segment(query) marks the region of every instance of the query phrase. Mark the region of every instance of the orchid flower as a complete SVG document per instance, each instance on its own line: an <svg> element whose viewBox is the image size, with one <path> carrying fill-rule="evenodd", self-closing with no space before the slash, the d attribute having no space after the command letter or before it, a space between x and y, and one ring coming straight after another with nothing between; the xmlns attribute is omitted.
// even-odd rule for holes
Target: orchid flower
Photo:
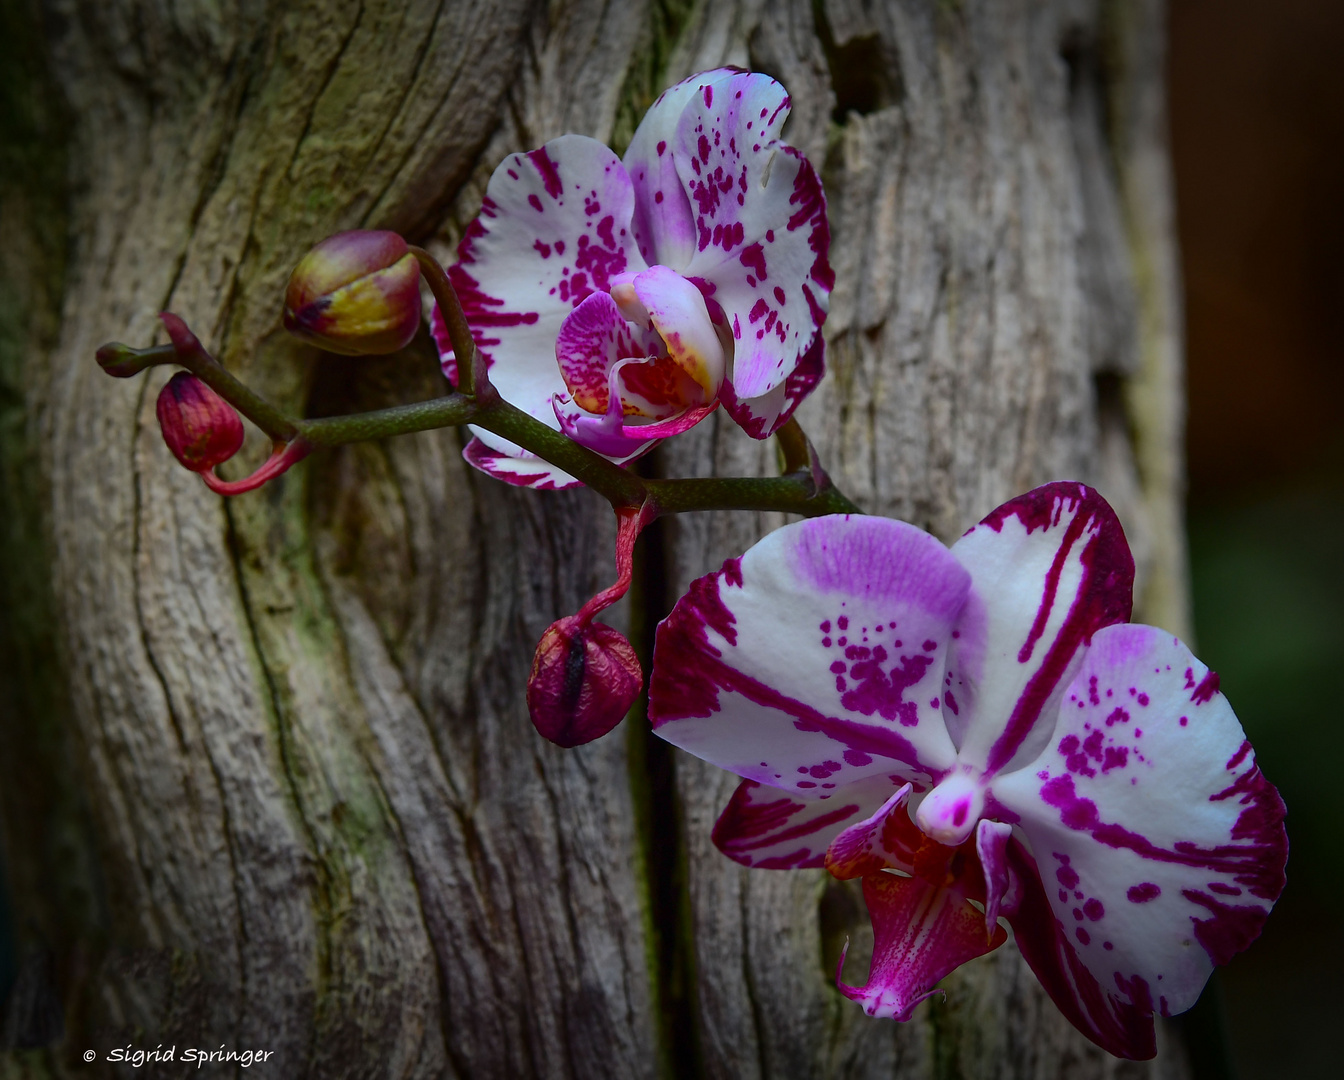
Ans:
<svg viewBox="0 0 1344 1080"><path fill-rule="evenodd" d="M1134 564L1118 520L1098 493L1080 484L1055 482L1002 505L949 548L910 524L873 517L830 516L786 526L693 585L658 631L650 690L651 723L661 737L744 778L714 828L714 843L742 865L769 868L826 867L839 878L861 878L876 937L867 985L839 989L874 1015L906 1019L944 974L1005 941L1004 916L1021 952L1061 1011L1089 1038L1115 1055L1142 1059L1155 1054L1153 1014L1172 1015L1192 1006L1213 969L1254 940L1283 887L1287 848L1281 799L1262 773L1217 679L1178 639L1158 629L1129 623Z"/></svg>
<svg viewBox="0 0 1344 1080"><path fill-rule="evenodd" d="M820 333L834 277L827 261L829 237L822 186L807 158L777 138L790 107L782 86L766 76L724 67L694 76L666 91L643 117L623 160L595 139L569 134L504 160L490 179L480 214L467 229L450 275L494 386L504 399L612 460L625 463L704 418L720 404L754 438L766 438L782 425L821 377L824 364ZM574 478L500 436L476 427L464 455L471 464L508 483L545 488L573 487ZM456 383L456 360L438 309L431 320L447 376Z"/></svg>

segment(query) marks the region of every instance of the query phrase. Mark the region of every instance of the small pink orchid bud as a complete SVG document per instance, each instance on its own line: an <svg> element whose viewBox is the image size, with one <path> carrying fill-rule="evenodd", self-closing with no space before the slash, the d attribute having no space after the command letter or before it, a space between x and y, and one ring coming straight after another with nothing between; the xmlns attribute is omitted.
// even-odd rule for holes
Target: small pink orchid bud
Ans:
<svg viewBox="0 0 1344 1080"><path fill-rule="evenodd" d="M391 231L356 230L335 234L314 247L293 270L286 292L283 322L289 333L329 351L347 355L382 354L396 351L412 341L420 322L419 264L402 237Z"/></svg>
<svg viewBox="0 0 1344 1080"><path fill-rule="evenodd" d="M165 385L157 400L156 411L164 439L169 449L182 465L193 472L205 473L234 456L244 442L244 429L238 413L212 389L196 376L186 372L178 372Z"/></svg>
<svg viewBox="0 0 1344 1080"><path fill-rule="evenodd" d="M602 623L588 622L582 614L561 619L548 627L537 648L527 690L527 700L532 720L539 733L560 747L571 748L594 740L610 732L624 717L644 685L640 664L630 643L623 635Z"/></svg>

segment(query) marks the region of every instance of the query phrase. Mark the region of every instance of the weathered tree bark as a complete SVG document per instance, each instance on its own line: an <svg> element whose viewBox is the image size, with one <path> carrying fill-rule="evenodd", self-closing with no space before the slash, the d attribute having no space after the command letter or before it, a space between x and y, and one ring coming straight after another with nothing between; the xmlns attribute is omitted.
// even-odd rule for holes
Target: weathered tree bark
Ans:
<svg viewBox="0 0 1344 1080"><path fill-rule="evenodd" d="M114 382L92 362L101 341L150 342L160 309L179 312L229 366L290 409L315 415L417 399L443 386L423 340L395 359L350 361L319 354L282 335L278 307L287 271L309 245L339 228L393 227L447 255L501 155L571 130L622 143L659 89L690 72L730 61L777 76L794 96L788 138L824 169L838 283L827 328L830 374L801 417L841 487L871 512L901 516L949 540L1004 498L1053 477L1094 482L1115 503L1139 556L1141 616L1184 631L1180 498L1179 316L1163 118L1161 0L764 0L231 2L0 0L4 156L0 160L0 428L4 682L0 782L5 866L25 956L4 1026L10 1075L67 1075L84 1049L131 1044L270 1049L267 1075L289 1077L657 1077L1183 1076L1180 1041L1165 1027L1157 1063L1126 1065L1104 1055L1062 1021L1010 945L949 979L949 995L905 1025L869 1020L832 988L841 942L852 937L849 980L862 980L867 924L857 892L818 873L746 872L712 849L708 830L735 780L663 746L636 723L574 752L544 744L529 727L522 688L539 634L611 578L611 517L594 496L513 491L469 471L449 430L316 456L261 492L222 503L164 452L152 411L164 374ZM742 513L670 520L649 537L628 618L640 637L687 583L780 522ZM666 447L654 466L670 474L766 471L775 453L718 418Z"/></svg>

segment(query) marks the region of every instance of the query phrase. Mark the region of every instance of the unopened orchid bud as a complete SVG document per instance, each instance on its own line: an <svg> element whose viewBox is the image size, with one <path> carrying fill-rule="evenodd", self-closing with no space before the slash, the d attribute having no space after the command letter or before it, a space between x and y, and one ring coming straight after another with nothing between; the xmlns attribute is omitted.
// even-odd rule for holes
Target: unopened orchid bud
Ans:
<svg viewBox="0 0 1344 1080"><path fill-rule="evenodd" d="M382 354L396 351L412 341L420 322L419 264L402 237L391 231L356 230L333 235L313 248L293 270L286 292L283 322L289 333L329 351L347 355Z"/></svg>
<svg viewBox="0 0 1344 1080"><path fill-rule="evenodd" d="M204 473L235 455L244 441L244 429L238 413L212 389L196 376L186 372L178 372L166 384L158 397L156 410L164 440L178 461L189 470Z"/></svg>
<svg viewBox="0 0 1344 1080"><path fill-rule="evenodd" d="M643 678L639 662L629 641L617 631L601 623L587 622L580 616L570 616L551 624L538 645L527 689L527 700L532 720L539 733L557 745L568 748L588 743L608 733L622 720L642 688Z"/></svg>

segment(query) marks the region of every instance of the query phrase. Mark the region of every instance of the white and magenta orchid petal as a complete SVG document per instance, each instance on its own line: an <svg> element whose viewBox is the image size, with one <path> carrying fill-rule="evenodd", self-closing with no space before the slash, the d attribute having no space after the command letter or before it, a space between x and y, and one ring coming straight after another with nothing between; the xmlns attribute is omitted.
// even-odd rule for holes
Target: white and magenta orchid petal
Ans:
<svg viewBox="0 0 1344 1080"><path fill-rule="evenodd" d="M757 439L765 439L772 435L790 419L799 405L817 386L825 372L825 344L822 334L818 333L809 349L798 361L798 365L784 383L757 397L739 399L730 380L725 380L720 390L720 398L732 419L750 436Z"/></svg>
<svg viewBox="0 0 1344 1080"><path fill-rule="evenodd" d="M913 788L908 782L890 796L871 816L846 828L835 837L826 852L825 865L831 875L841 880L867 876L891 868L909 871L913 869L915 856L923 841L923 837L911 821L906 806Z"/></svg>
<svg viewBox="0 0 1344 1080"><path fill-rule="evenodd" d="M645 259L650 265L661 263L679 271L687 265L696 249L696 230L689 200L672 159L678 122L687 104L706 87L713 88L742 71L736 68L720 68L696 74L665 91L648 110L634 133L623 160L634 187L636 202L633 232Z"/></svg>
<svg viewBox="0 0 1344 1080"><path fill-rule="evenodd" d="M860 1003L870 1016L890 1017L902 1021L909 1019L915 1006L935 993L936 983L956 967L1001 945L1008 935L1000 926L987 936L982 913L972 906L956 888L934 886L919 877L901 877L888 873L876 873L863 878L863 893L874 926L874 954L867 983L861 989L848 986L838 979L838 987L845 996Z"/></svg>
<svg viewBox="0 0 1344 1080"><path fill-rule="evenodd" d="M691 201L696 230L696 254L682 273L705 282L735 340L731 381L739 401L761 397L788 380L824 321L834 277L828 262L829 238L825 199L819 179L805 157L775 138L788 112L788 97L779 85L764 75L741 73L689 100L678 124L675 162Z"/></svg>
<svg viewBox="0 0 1344 1080"><path fill-rule="evenodd" d="M506 400L553 428L558 426L551 399L566 389L555 359L555 343L567 313L594 291L605 291L614 276L647 268L629 231L634 202L632 186L616 156L602 144L580 135L565 135L530 153L509 155L491 177L480 213L465 232L449 274L495 387ZM518 468L501 464L500 458L522 453L510 444L473 429L490 453L468 456L469 462L489 462L491 474L515 484L540 472L526 457ZM436 310L433 322L445 372L455 382L456 362Z"/></svg>
<svg viewBox="0 0 1344 1080"><path fill-rule="evenodd" d="M1061 695L1081 663L1083 649L1100 628L1129 619L1132 601L1133 561L1119 521L1106 501L1094 490L1078 483L1051 483L1000 506L953 545L952 553L972 575L973 588L948 661L946 696L949 726L963 762L992 774L1034 758L1048 739Z"/></svg>
<svg viewBox="0 0 1344 1080"><path fill-rule="evenodd" d="M664 266L658 265L636 276L633 283L637 297L648 313L653 326L664 342L668 356L698 385L703 395L701 399L687 404L701 405L714 401L723 379L726 363L723 345L710 318L703 295L690 281Z"/></svg>
<svg viewBox="0 0 1344 1080"><path fill-rule="evenodd" d="M837 790L829 801L803 797L749 780L743 780L721 814L712 832L713 843L728 857L745 866L766 869L822 868L829 848L839 833L871 814L890 791L890 783L883 777L866 780Z"/></svg>
<svg viewBox="0 0 1344 1080"><path fill-rule="evenodd" d="M1051 741L1033 764L993 780L992 796L1015 815L1040 867L1056 922L1106 993L1141 1010L1173 1015L1193 1005L1212 970L1254 940L1282 889L1287 851L1281 799L1259 770L1236 716L1217 689L1217 678L1171 635L1144 625L1122 625L1099 630L1063 700Z"/></svg>
<svg viewBox="0 0 1344 1080"><path fill-rule="evenodd" d="M481 432L471 439L463 451L463 458L480 471L510 485L545 490L557 490L581 486L581 482L550 463L515 447L512 454L494 448L482 440L481 435L490 433Z"/></svg>
<svg viewBox="0 0 1344 1080"><path fill-rule="evenodd" d="M897 787L910 780L922 791L954 764L955 753L941 718L942 666L952 627L965 602L970 577L939 541L909 524L875 517L832 516L796 523L775 531L718 573L697 580L658 630L650 689L650 714L655 731L668 741L744 777L810 797L827 799L836 789L872 776L885 776Z"/></svg>
<svg viewBox="0 0 1344 1080"><path fill-rule="evenodd" d="M1006 847L1009 872L1018 893L1011 906L1005 903L1003 911L1013 929L1015 942L1036 977L1064 1016L1083 1034L1114 1056L1139 1060L1155 1057L1156 1047L1152 1009L1141 1008L1104 985L1080 958L1076 940L1071 939L1055 915L1034 858L1014 836Z"/></svg>

